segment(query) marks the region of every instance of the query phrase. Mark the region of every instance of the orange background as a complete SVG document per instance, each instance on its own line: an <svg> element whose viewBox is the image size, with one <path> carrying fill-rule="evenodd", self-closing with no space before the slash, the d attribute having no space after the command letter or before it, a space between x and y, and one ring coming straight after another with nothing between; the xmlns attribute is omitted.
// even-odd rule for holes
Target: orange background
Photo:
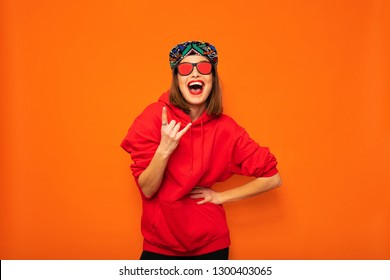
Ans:
<svg viewBox="0 0 390 280"><path fill-rule="evenodd" d="M181 41L196 39L209 41L216 45L220 59L219 70L223 85L225 112L246 128L252 137L264 146L269 146L278 159L284 187L254 198L225 205L232 238L231 259L390 259L390 253L390 74L390 41L389 2L384 0L279 1L231 0L205 2L112 0L100 1L2 0L0 5L1 175L1 206L0 259L138 259L141 249L140 219L141 211L140 198L129 170L130 158L119 146L133 120L146 105L156 100L170 85L168 54L171 47ZM244 182L247 178L235 177L217 188L233 187Z"/></svg>

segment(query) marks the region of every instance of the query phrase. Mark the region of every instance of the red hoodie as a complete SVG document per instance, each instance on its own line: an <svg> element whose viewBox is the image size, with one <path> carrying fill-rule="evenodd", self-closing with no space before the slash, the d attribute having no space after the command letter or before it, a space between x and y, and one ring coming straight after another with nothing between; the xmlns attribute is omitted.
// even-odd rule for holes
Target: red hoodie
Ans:
<svg viewBox="0 0 390 280"><path fill-rule="evenodd" d="M183 136L168 162L163 180L157 193L151 198L145 197L141 191L143 206L141 229L144 239L144 250L167 255L187 256L203 254L229 247L230 243L229 231L223 206L210 203L198 205L196 200L189 197L188 193L195 187L211 187L217 182L225 181L234 174L239 174L257 177L269 177L278 173L276 167L277 163L275 158L270 152L268 148L261 147L251 139L245 130L229 117L223 114L218 117L212 117L205 112L197 119ZM137 184L139 175L147 168L160 142L161 134L161 116L163 106L167 107L168 123L172 120L180 121L183 129L191 120L189 115L169 102L169 93L165 92L157 102L150 105L136 118L121 145L123 149L130 153L133 161L131 168Z"/></svg>

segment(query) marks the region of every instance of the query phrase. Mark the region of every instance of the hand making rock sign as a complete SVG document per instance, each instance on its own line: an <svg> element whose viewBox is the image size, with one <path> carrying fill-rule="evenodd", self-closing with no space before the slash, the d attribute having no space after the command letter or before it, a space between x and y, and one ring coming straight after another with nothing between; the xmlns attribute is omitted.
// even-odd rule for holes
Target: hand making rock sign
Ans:
<svg viewBox="0 0 390 280"><path fill-rule="evenodd" d="M161 140L158 148L159 152L167 156L171 155L176 148L179 142L181 137L187 132L191 125L191 123L189 123L180 131L181 123L174 120L172 120L168 123L167 115L167 111L166 107L163 107L162 112Z"/></svg>

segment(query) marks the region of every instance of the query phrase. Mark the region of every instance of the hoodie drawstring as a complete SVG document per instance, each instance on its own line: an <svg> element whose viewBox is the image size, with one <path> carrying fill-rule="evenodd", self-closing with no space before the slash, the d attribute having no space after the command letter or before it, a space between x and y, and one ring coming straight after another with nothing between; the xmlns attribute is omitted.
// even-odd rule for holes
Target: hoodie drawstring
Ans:
<svg viewBox="0 0 390 280"><path fill-rule="evenodd" d="M200 150L199 152L201 153L200 158L201 162L200 165L200 169L201 173L203 173L204 159L204 154L203 150L205 138L204 140L204 127L203 120L200 120L201 136L201 145ZM194 167L194 150L196 143L193 142L193 132L192 134L193 127L190 127L189 131L190 135L191 162L191 172L193 175Z"/></svg>
<svg viewBox="0 0 390 280"><path fill-rule="evenodd" d="M193 151L193 142L192 131L192 127L189 128L190 132L190 142L191 158L191 174L193 174L194 162L193 156L194 158Z"/></svg>
<svg viewBox="0 0 390 280"><path fill-rule="evenodd" d="M204 139L204 131L203 120L201 120L201 174L203 174L203 164L204 158L203 159L204 154L203 156Z"/></svg>

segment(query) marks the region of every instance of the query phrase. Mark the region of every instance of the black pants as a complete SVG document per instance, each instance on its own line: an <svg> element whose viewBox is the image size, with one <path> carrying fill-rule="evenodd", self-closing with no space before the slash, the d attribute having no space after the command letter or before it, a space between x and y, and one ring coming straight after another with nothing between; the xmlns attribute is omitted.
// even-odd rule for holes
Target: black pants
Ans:
<svg viewBox="0 0 390 280"><path fill-rule="evenodd" d="M185 256L187 257L179 256L172 256L155 253L147 251L143 251L141 255L140 260L228 260L229 252L229 248L225 248L225 249L220 250L205 254L196 256Z"/></svg>

